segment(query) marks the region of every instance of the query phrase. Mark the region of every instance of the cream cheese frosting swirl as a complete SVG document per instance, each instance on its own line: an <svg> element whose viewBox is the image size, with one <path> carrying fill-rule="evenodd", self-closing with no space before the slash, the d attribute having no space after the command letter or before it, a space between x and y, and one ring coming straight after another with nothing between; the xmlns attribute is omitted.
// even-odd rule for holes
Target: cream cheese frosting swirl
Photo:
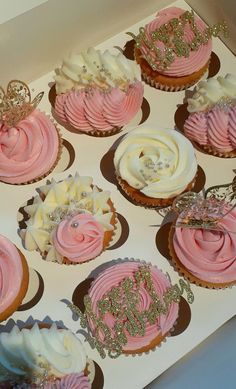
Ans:
<svg viewBox="0 0 236 389"><path fill-rule="evenodd" d="M68 330L60 329L60 331L54 323L49 329L45 328L40 329L36 323L32 329L22 329L21 331L15 326L10 333L0 333L0 345L1 349L0 360L0 382L11 380L16 382L21 379L28 378L28 376L39 378L44 378L45 370L49 376L60 378L72 373L81 373L85 369L86 363L86 355L80 340Z"/></svg>
<svg viewBox="0 0 236 389"><path fill-rule="evenodd" d="M115 152L114 163L116 174L128 183L132 187L139 190L146 196L154 198L166 198L173 197L183 192L190 182L194 179L197 169L197 163L192 145L183 135L174 130L161 129L155 126L145 124L131 131L122 139Z"/></svg>
<svg viewBox="0 0 236 389"><path fill-rule="evenodd" d="M21 257L17 249L13 243L4 236L0 235L0 314L2 314L14 301L18 295L21 287L23 276L23 269L22 264Z"/></svg>
<svg viewBox="0 0 236 389"><path fill-rule="evenodd" d="M141 263L136 261L130 261L111 266L100 274L93 283L89 291L89 295L92 301L92 311L99 317L99 309L98 302L103 299L106 294L113 288L120 285L125 278L129 278L134 280L134 275L141 265ZM178 316L178 304L172 302L169 306L168 311L166 315L162 314L158 316L155 323L151 324L147 321L145 325L145 336L137 335L132 336L125 328L125 334L127 338L127 343L121 348L124 350L137 350L148 345L159 335L166 335L173 326ZM161 301L163 302L163 295L165 292L171 285L168 279L161 271L154 267L150 267L150 270L153 284L156 292ZM152 302L152 300L146 289L142 285L137 292L139 297L139 303L137 307L138 311L142 312L149 309ZM114 329L113 329L116 319L116 317L109 312L104 314L103 319L104 323L110 328L114 337ZM92 331L94 330L94 326L91 321L90 323ZM101 339L102 343L102 335L100 335Z"/></svg>
<svg viewBox="0 0 236 389"><path fill-rule="evenodd" d="M9 128L2 124L0 124L0 180L12 184L19 184L28 182L46 174L53 166L57 159L59 148L59 136L56 128L52 121L42 112L36 109L27 117L19 122L15 127Z"/></svg>
<svg viewBox="0 0 236 389"><path fill-rule="evenodd" d="M113 220L115 217L115 212L110 197L110 192L106 191L102 191L92 184L93 181L91 177L79 176L76 172L76 176L70 176L64 180L59 182L52 181L51 183L39 188L39 195L34 198L32 205L24 207L25 212L30 216L26 222L27 228L20 231L25 248L30 251L38 250L46 260L56 262L63 263L65 253L69 254L71 261L83 261L90 251L90 255L100 250L102 237L106 233L114 230ZM72 217L72 223L80 223L80 228L74 228L73 236L69 236L72 230L70 223ZM78 240L78 258L75 253L75 248L76 240L82 238L80 249ZM79 256L80 250L83 255ZM93 247L94 243L97 248ZM76 235L78 231L80 235Z"/></svg>
<svg viewBox="0 0 236 389"><path fill-rule="evenodd" d="M187 57L179 57L175 54L175 58L173 63L166 69L158 69L158 61L156 57L154 52L147 47L143 41L139 47L142 54L151 56L156 64L158 72L168 76L175 77L179 77L188 75L193 73L201 69L208 61L210 57L212 49L212 41L210 38L206 44L201 46L195 51L190 51L190 55ZM163 25L169 22L172 18L177 18L182 15L185 11L177 7L170 7L163 10L158 13L156 18L147 25L145 27L145 32L146 36L150 41L153 31L159 29ZM191 42L195 35L188 24L184 26L184 40L187 42ZM196 25L200 32L203 32L207 26L205 24L199 17L195 16L195 21ZM155 42L156 46L164 52L165 48L164 43L159 40Z"/></svg>
<svg viewBox="0 0 236 389"><path fill-rule="evenodd" d="M175 233L173 239L173 243L174 249L179 260L185 267L188 271L201 280L213 283L228 283L236 280L236 234L232 232L236 231L236 210L234 209L218 222L219 227L226 231L220 231L205 229L183 228L179 227L175 228Z"/></svg>

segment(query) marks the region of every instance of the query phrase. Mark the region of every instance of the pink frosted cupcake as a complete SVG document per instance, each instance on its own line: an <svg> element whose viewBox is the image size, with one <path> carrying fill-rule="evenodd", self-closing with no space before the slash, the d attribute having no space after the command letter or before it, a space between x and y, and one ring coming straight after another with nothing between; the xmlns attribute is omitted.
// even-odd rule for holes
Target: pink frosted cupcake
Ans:
<svg viewBox="0 0 236 389"><path fill-rule="evenodd" d="M23 184L37 181L50 173L56 164L60 156L61 146L61 140L57 128L48 116L36 108L44 93L37 95L35 99L31 101L30 91L26 84L19 81L11 81L8 85L6 94L0 87L0 180L6 183L13 184Z"/></svg>
<svg viewBox="0 0 236 389"><path fill-rule="evenodd" d="M107 136L116 133L134 117L140 108L142 103L144 89L141 80L140 68L133 62L127 59L120 53L114 56L107 51L103 53L93 48L91 48L86 51L79 54L74 53L64 60L60 69L56 69L56 74L55 78L56 84L55 114L65 124L79 131L90 135L99 136Z"/></svg>
<svg viewBox="0 0 236 389"><path fill-rule="evenodd" d="M225 77L211 78L206 81L201 81L196 87L193 97L188 99L188 106L187 108L190 114L184 124L184 132L187 137L199 145L204 150L209 153L220 157L224 157L228 158L236 156L236 77L228 73Z"/></svg>
<svg viewBox="0 0 236 389"><path fill-rule="evenodd" d="M211 36L214 29L214 37L222 30L224 31L226 27L224 24L219 24L212 30L206 26L202 20L191 12L175 7L171 7L158 12L157 17L143 28L141 28L138 36L131 34L136 41L135 56L136 60L141 67L142 75L146 82L159 89L167 91L178 91L186 89L197 82L208 69L212 48L212 43Z"/></svg>
<svg viewBox="0 0 236 389"><path fill-rule="evenodd" d="M139 261L129 260L114 265L101 272L92 284L88 294L91 303L89 303L89 316L88 321L92 332L98 339L104 347L111 351L111 354L115 357L122 353L127 354L133 354L146 352L154 348L161 343L173 327L178 317L178 303L171 300L166 308L162 305L165 300L164 296L168 294L171 286L170 282L164 274L155 267Z"/></svg>
<svg viewBox="0 0 236 389"><path fill-rule="evenodd" d="M27 263L25 258L23 255L11 241L4 236L0 235L0 322L7 319L12 313L16 311L21 304L24 298L28 288L29 278L29 272Z"/></svg>
<svg viewBox="0 0 236 389"><path fill-rule="evenodd" d="M189 208L179 213L175 226L171 231L169 241L172 258L180 273L185 275L190 281L198 285L209 288L223 288L236 284L236 209L224 201L213 198L204 200L199 198L196 203L192 204Z"/></svg>

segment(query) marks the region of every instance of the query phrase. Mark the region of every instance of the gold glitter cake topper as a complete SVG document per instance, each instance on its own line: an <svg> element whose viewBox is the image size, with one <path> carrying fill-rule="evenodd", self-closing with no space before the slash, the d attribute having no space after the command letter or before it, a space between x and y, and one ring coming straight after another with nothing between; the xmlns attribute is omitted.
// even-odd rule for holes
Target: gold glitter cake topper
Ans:
<svg viewBox="0 0 236 389"><path fill-rule="evenodd" d="M197 228L221 231L225 233L236 233L236 231L229 231L222 225L220 223L236 206L236 176L232 183L210 187L205 193L204 197L197 193L193 192L187 192L177 197L173 202L172 209L179 215L174 227L192 228L197 229Z"/></svg>
<svg viewBox="0 0 236 389"><path fill-rule="evenodd" d="M196 24L194 18L194 11L186 11L178 17L174 17L168 22L151 32L151 36L147 36L145 28L141 27L137 36L129 31L128 34L135 40L137 48L141 48L142 44L146 45L147 53L142 52L142 56L148 63L154 71L168 69L175 59L175 56L188 58L191 51L197 51L201 45L206 45L211 37L218 37L222 31L224 36L228 38L228 27L225 21L220 22L212 26L206 27L201 33ZM194 36L190 41L186 41L184 35L184 30L186 25L188 24ZM164 45L164 49L160 49L156 44L157 40Z"/></svg>
<svg viewBox="0 0 236 389"><path fill-rule="evenodd" d="M2 87L0 87L0 124L2 123L8 127L11 127L15 125L21 120L27 117L37 106L41 100L44 94L44 92L39 93L32 101L31 98L31 93L29 88L24 82L17 80L13 80L8 83L6 94Z"/></svg>
<svg viewBox="0 0 236 389"><path fill-rule="evenodd" d="M106 349L109 357L116 358L122 354L123 346L127 344L127 333L132 336L145 336L145 329L147 321L151 325L155 324L159 315L167 315L169 310L169 306L172 302L179 303L181 297L185 291L187 295L187 299L190 304L194 301L194 296L187 281L180 279L179 284L171 285L163 294L162 299L158 296L153 283L149 265L140 265L132 278L128 277L124 279L119 285L113 288L97 302L98 315L92 308L92 301L89 295L84 296L84 303L85 309L84 313L76 306L71 303L67 305L80 320L80 324L82 328L86 328L90 337L89 341L92 347L97 349L102 358L106 358L106 353L104 349ZM140 311L139 307L141 298L139 290L144 288L152 300L147 310ZM114 320L114 324L112 329L104 322L103 318L106 313L112 314ZM93 327L91 330L91 322Z"/></svg>

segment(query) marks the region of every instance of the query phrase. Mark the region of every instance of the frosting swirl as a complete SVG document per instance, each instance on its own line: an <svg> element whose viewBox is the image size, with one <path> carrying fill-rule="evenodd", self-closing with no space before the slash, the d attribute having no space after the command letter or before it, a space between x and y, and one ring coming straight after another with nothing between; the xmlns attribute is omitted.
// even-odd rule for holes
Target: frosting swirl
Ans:
<svg viewBox="0 0 236 389"><path fill-rule="evenodd" d="M142 125L127 134L122 140L115 151L114 162L116 173L131 186L139 190L148 197L157 198L169 198L181 193L194 178L197 170L197 164L192 145L185 137L176 131L172 130L163 130L153 126Z"/></svg>
<svg viewBox="0 0 236 389"><path fill-rule="evenodd" d="M1 148L0 157L0 179L6 183L17 184L25 183L41 176L48 172L51 169L57 158L59 146L59 138L58 133L54 125L48 117L42 112L36 109L27 117L19 122L15 127L9 128L2 124L0 124L0 144Z"/></svg>
<svg viewBox="0 0 236 389"><path fill-rule="evenodd" d="M69 259L73 262L80 263L91 259L95 257L100 254L103 248L104 231L101 225L96 221L92 215L88 214L78 214L71 218L61 221L58 226L54 234L53 239L53 243L55 248L59 254Z"/></svg>
<svg viewBox="0 0 236 389"><path fill-rule="evenodd" d="M13 243L2 235L0 235L0 316L14 301L18 295L21 287L23 276L23 269L22 264L21 257L17 249Z"/></svg>
<svg viewBox="0 0 236 389"><path fill-rule="evenodd" d="M20 231L21 236L23 240L25 248L30 251L39 250L45 260L63 263L64 255L69 254L71 261L84 261L85 256L100 251L101 239L104 243L103 234L107 233L111 236L114 229L113 221L115 217L115 213L110 197L110 192L106 191L101 191L97 187L92 185L92 178L80 176L76 173L74 177L70 176L61 182L55 182L53 179L51 183L39 188L39 195L34 198L32 205L24 207L25 212L30 216L26 223L27 228ZM82 220L82 226L73 230L73 237L68 236L71 232L70 219L75 217L79 219L79 224ZM78 240L77 229L85 237L76 254L76 240ZM92 239L90 234L95 234Z"/></svg>
<svg viewBox="0 0 236 389"><path fill-rule="evenodd" d="M212 41L213 40L209 39L206 45L202 45L195 51L191 51L189 57L179 57L174 53L175 58L173 64L172 62L168 69L158 69L157 68L158 72L168 76L175 76L179 77L191 74L199 70L206 64L210 57L212 49ZM177 7L170 7L163 10L158 13L156 18L147 25L145 27L145 32L146 36L150 41L153 31L154 31L170 21L172 18L177 18L185 12L185 11ZM154 52L150 51L149 46L148 48L143 41L140 46L141 53L144 55L150 55L155 62L158 68L158 63ZM191 42L194 37L194 33L193 32L187 23L184 28L184 40L187 42ZM206 27L205 23L199 18L195 15L195 23L200 32L204 31ZM165 48L164 43L158 40L154 42L158 48L164 52Z"/></svg>
<svg viewBox="0 0 236 389"><path fill-rule="evenodd" d="M128 123L136 114L140 108L142 103L144 88L141 81L135 81L133 84L129 85L127 90L124 91L116 87L104 92L105 91L96 88L85 90L73 90L64 94L57 95L55 105L55 111L58 117L64 122L69 124L75 128L85 132L97 130L107 131L115 127L121 127Z"/></svg>
<svg viewBox="0 0 236 389"><path fill-rule="evenodd" d="M76 374L78 373L73 373L64 377L60 380L53 381L53 382L46 385L45 389L91 389L91 385L89 382L88 378L83 374L85 373Z"/></svg>
<svg viewBox="0 0 236 389"><path fill-rule="evenodd" d="M213 283L226 283L236 280L236 234L226 231L235 231L236 221L236 210L234 209L219 221L218 225L226 230L225 232L205 229L184 228L176 227L173 241L174 249L178 258L187 269L191 273L199 279Z"/></svg>
<svg viewBox="0 0 236 389"><path fill-rule="evenodd" d="M73 89L73 90L89 87L93 87L106 90L112 88L118 88L125 91L129 85L136 81L141 81L141 75L139 67L135 62L128 59L121 53L115 54L117 55L112 54L107 50L102 54L100 50L96 50L90 47L87 51L79 53L73 53L63 60L61 68L56 70L56 76L54 77L56 82L56 90L57 94L65 93Z"/></svg>
<svg viewBox="0 0 236 389"><path fill-rule="evenodd" d="M89 291L89 295L92 301L92 311L99 317L99 309L98 302L113 288L120 285L123 280L128 277L134 281L134 275L141 264L139 262L129 261L130 262L121 263L110 267L101 273L94 281ZM163 314L157 317L155 324L150 324L147 320L145 326L145 336L136 335L132 336L125 328L125 334L127 338L127 343L121 348L124 350L137 350L148 345L159 335L165 335L173 327L178 315L178 304L172 302L166 315ZM170 286L170 282L161 271L154 267L150 267L153 284L159 298L163 301L163 294ZM138 311L142 312L149 309L152 300L146 289L142 285L138 291L139 297L139 304L137 307ZM104 323L112 330L115 323L115 317L110 313L105 313L103 316ZM94 330L94 326L92 322L90 322L91 329ZM100 340L102 341L102 335L100 335Z"/></svg>
<svg viewBox="0 0 236 389"><path fill-rule="evenodd" d="M23 379L27 379L29 375L34 376L40 379L44 378L46 368L48 375L60 378L72 373L81 373L85 369L86 363L86 355L80 340L68 330L60 329L59 331L54 323L50 329L46 328L39 329L36 323L32 329L22 329L21 331L15 326L10 333L0 333L0 340L1 351L0 360L0 383L10 379L16 382Z"/></svg>

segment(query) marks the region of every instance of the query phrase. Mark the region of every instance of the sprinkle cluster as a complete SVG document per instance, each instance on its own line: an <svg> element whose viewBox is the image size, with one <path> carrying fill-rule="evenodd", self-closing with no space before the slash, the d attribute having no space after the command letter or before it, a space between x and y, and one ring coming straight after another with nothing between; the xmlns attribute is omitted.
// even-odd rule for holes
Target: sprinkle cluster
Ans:
<svg viewBox="0 0 236 389"><path fill-rule="evenodd" d="M132 279L128 277L123 280L120 285L111 289L97 304L98 310L98 315L93 311L91 297L87 294L84 299L85 311L83 314L77 306L70 304L68 306L80 319L81 328L87 328L88 332L91 333L89 321L93 323L95 329L92 334L91 344L95 346L103 359L106 355L104 349L106 349L110 358L117 358L122 352L123 346L127 344L127 332L132 336L145 336L146 323L155 324L158 316L168 314L169 306L172 302L178 303L182 295L186 290L188 302L192 303L194 299L189 283L180 279L180 286L176 284L167 289L164 293L161 299L158 295L153 284L151 272L149 266L140 266ZM152 300L148 310L140 311L138 307L140 300L139 288L145 288ZM105 324L103 318L106 313L110 313L115 319L115 323L112 330ZM101 342L101 333L103 339Z"/></svg>
<svg viewBox="0 0 236 389"><path fill-rule="evenodd" d="M141 27L137 36L132 33L128 33L136 40L136 47L139 48L144 44L149 51L148 54L143 54L143 56L155 72L157 69L168 69L175 59L175 56L188 58L191 51L197 51L201 45L206 45L212 36L217 37L222 31L226 38L228 35L228 27L225 21L216 24L211 27L207 27L202 33L198 28L195 22L193 10L192 12L186 11L177 18L173 18L169 22L164 24L159 28L153 31L150 38L146 33L145 28ZM195 37L189 42L186 41L184 35L184 29L187 24L189 25ZM159 49L156 44L157 41L162 42L165 46L164 50Z"/></svg>

